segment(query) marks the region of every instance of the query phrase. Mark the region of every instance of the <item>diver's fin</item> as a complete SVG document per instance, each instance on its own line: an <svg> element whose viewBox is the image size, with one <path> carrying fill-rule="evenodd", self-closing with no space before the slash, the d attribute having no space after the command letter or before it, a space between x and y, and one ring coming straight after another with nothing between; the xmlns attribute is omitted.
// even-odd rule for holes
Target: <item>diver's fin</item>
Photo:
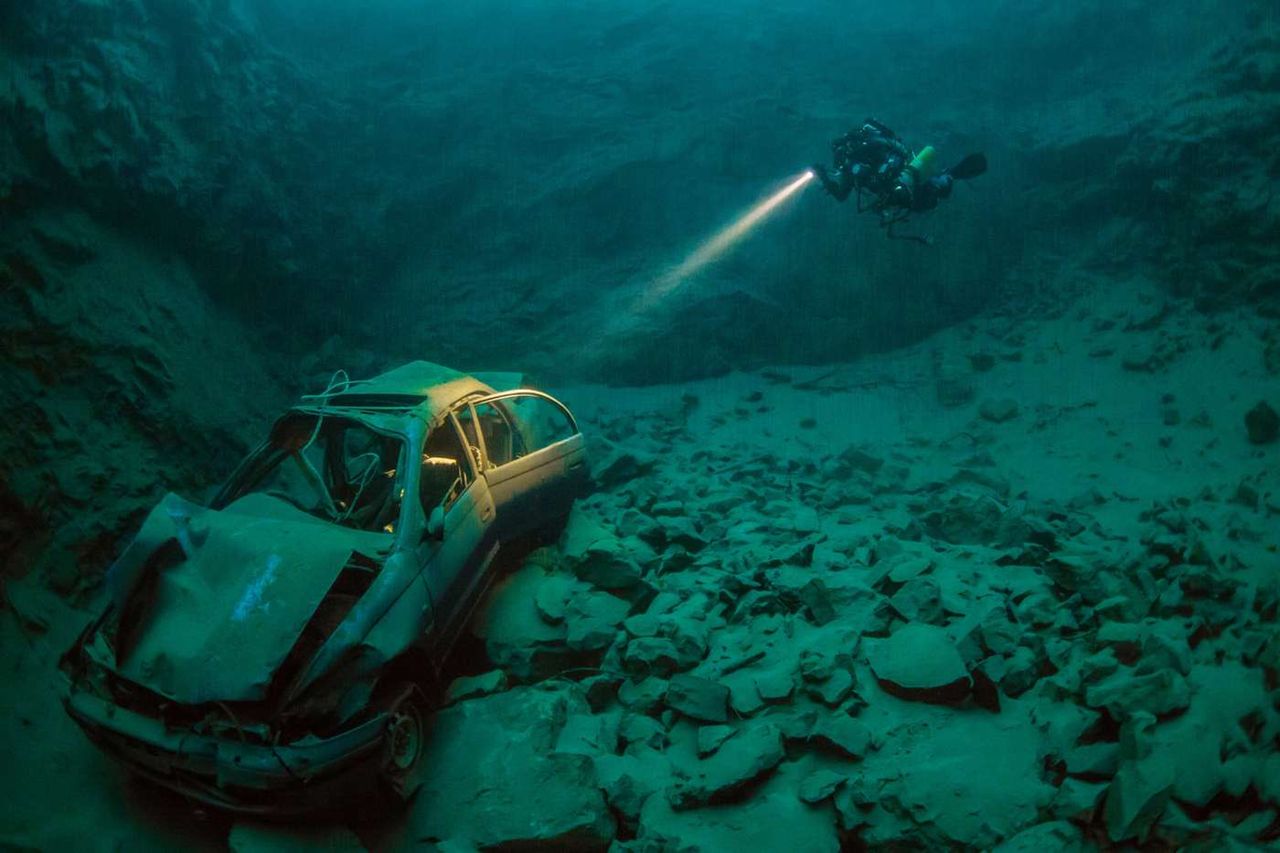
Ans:
<svg viewBox="0 0 1280 853"><path fill-rule="evenodd" d="M949 174L957 180L966 180L975 178L986 172L988 167L987 160L983 153L975 153L967 156L949 170Z"/></svg>

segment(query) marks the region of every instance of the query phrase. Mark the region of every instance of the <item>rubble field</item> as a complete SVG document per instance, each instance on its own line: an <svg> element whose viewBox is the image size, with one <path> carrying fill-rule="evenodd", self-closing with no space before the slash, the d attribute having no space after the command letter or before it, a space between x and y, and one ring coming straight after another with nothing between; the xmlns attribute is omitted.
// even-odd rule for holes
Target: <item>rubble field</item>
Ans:
<svg viewBox="0 0 1280 853"><path fill-rule="evenodd" d="M1137 285L1086 293L1046 320L994 315L951 330L910 349L836 368L789 368L644 389L562 388L591 437L598 491L577 506L560 543L534 551L496 584L472 628L474 643L433 722L426 783L406 812L385 820L349 818L318 828L236 821L198 811L121 778L55 708L52 657L85 618L33 586L9 585L6 690L23 738L8 743L3 837L12 848L51 848L93 824L106 848L121 843L274 849L294 844L340 849L828 850L845 849L1259 849L1280 839L1280 636L1277 632L1280 490L1277 445L1249 426L1280 390L1261 357L1267 326L1232 317L1240 335L1214 335L1212 321ZM53 816L24 777L58 785L77 798L77 815Z"/></svg>

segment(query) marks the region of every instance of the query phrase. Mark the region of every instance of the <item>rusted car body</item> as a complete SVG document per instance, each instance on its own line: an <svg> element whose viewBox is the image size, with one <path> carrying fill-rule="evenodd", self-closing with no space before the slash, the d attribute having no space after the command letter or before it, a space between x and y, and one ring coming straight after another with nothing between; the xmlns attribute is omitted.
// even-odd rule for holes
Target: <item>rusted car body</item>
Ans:
<svg viewBox="0 0 1280 853"><path fill-rule="evenodd" d="M279 813L311 810L377 783L403 797L415 789L427 707L424 692L492 577L494 557L501 546L556 525L589 481L583 438L569 409L546 394L526 389L498 392L478 379L426 362L415 362L371 380L342 383L303 401L277 420L268 439L246 458L207 508L167 494L108 573L109 604L63 657L66 709L98 746L138 773L202 801L238 811Z"/></svg>

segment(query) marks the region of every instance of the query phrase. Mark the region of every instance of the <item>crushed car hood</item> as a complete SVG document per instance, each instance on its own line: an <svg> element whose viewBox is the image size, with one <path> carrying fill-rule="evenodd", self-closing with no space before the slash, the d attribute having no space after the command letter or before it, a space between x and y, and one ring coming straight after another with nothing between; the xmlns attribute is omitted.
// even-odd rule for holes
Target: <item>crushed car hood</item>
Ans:
<svg viewBox="0 0 1280 853"><path fill-rule="evenodd" d="M174 701L192 704L213 701L252 701L264 698L273 676L353 552L378 556L390 546L390 535L351 530L319 520L273 497L249 495L216 512L168 494L149 516L135 540L112 569L109 585L118 605L134 595L152 595L145 607L132 608L139 623L130 629L135 638L116 667L120 675ZM142 580L148 570L155 574L148 582Z"/></svg>

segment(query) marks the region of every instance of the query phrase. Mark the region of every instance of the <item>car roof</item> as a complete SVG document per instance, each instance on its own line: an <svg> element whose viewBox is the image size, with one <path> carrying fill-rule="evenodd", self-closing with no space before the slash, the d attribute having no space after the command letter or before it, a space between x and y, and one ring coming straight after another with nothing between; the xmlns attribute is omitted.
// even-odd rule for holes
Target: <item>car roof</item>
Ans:
<svg viewBox="0 0 1280 853"><path fill-rule="evenodd" d="M494 393L492 388L474 377L435 363L418 360L366 380L344 380L334 383L322 394L305 396L296 410L311 412L320 411L361 419L371 416L384 423L388 416L415 414L433 424L459 401L466 397Z"/></svg>

